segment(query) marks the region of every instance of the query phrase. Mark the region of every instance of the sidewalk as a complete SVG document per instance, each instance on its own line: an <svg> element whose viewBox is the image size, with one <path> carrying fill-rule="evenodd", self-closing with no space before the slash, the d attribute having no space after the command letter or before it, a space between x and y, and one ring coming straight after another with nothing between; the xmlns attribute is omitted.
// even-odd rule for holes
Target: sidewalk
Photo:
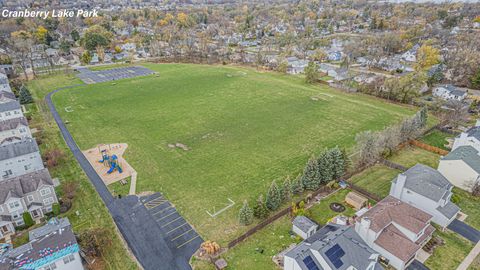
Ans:
<svg viewBox="0 0 480 270"><path fill-rule="evenodd" d="M467 256L457 268L457 270L467 270L470 265L480 253L480 242L478 242Z"/></svg>

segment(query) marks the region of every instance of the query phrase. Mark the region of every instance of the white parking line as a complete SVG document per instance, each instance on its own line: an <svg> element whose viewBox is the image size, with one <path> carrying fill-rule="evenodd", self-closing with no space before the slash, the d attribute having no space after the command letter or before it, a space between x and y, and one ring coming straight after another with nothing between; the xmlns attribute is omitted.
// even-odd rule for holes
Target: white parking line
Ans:
<svg viewBox="0 0 480 270"><path fill-rule="evenodd" d="M179 228L184 227L182 226L189 224L186 222L181 225L167 232L166 234L168 234L178 229Z"/></svg>
<svg viewBox="0 0 480 270"><path fill-rule="evenodd" d="M177 236L171 240L172 242L177 239L186 234L194 230L193 229L192 227L191 229Z"/></svg>
<svg viewBox="0 0 480 270"><path fill-rule="evenodd" d="M161 218L156 220L158 222L159 222L164 219L178 212L175 211L171 213L162 217Z"/></svg>
<svg viewBox="0 0 480 270"><path fill-rule="evenodd" d="M198 233L197 235L189 240L178 246L177 245L177 249L180 248L185 245L189 243L197 238L199 238L199 237Z"/></svg>

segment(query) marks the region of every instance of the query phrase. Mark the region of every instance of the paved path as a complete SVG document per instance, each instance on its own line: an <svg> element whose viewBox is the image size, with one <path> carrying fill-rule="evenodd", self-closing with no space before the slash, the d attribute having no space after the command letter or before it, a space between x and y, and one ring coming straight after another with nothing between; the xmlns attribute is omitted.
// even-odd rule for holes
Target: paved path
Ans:
<svg viewBox="0 0 480 270"><path fill-rule="evenodd" d="M109 211L120 232L138 261L145 270L190 270L189 259L193 253L192 248L187 251L173 250L169 247L169 243L162 236L163 233L156 221L141 202L137 196L127 196L121 199L115 199L109 191L100 177L95 171L75 142L53 104L51 99L52 95L61 90L79 86L80 84L57 89L49 93L45 98L48 106L57 124L66 143L89 179Z"/></svg>
<svg viewBox="0 0 480 270"><path fill-rule="evenodd" d="M468 268L475 259L480 253L480 242L478 242L470 252L467 256L457 268L457 270L467 270Z"/></svg>
<svg viewBox="0 0 480 270"><path fill-rule="evenodd" d="M129 195L135 195L136 193L136 188L137 172L135 171L133 171L131 175L131 180L129 192Z"/></svg>

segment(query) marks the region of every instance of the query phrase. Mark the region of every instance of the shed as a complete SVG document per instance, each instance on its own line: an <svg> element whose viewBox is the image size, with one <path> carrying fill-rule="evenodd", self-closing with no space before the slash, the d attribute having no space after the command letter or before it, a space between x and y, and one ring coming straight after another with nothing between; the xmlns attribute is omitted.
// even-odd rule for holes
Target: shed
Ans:
<svg viewBox="0 0 480 270"><path fill-rule="evenodd" d="M353 191L348 193L345 199L345 201L348 205L352 206L355 210L358 210L362 208L367 205L368 201L368 199L361 195Z"/></svg>
<svg viewBox="0 0 480 270"><path fill-rule="evenodd" d="M314 222L308 218L304 216L297 216L293 221L293 225L292 229L294 233L295 233L304 239L306 239L315 233L318 227L318 225Z"/></svg>

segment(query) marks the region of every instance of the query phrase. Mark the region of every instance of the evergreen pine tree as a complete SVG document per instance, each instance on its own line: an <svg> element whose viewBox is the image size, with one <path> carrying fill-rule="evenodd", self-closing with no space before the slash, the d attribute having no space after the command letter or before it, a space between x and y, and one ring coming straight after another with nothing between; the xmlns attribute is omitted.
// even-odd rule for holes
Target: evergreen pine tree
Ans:
<svg viewBox="0 0 480 270"><path fill-rule="evenodd" d="M20 88L19 93L19 102L22 104L28 104L33 102L33 99L30 92L29 91L23 84Z"/></svg>
<svg viewBox="0 0 480 270"><path fill-rule="evenodd" d="M253 208L253 215L257 218L262 219L267 217L268 215L268 210L266 206L265 201L263 197L263 195L260 195L256 203Z"/></svg>
<svg viewBox="0 0 480 270"><path fill-rule="evenodd" d="M302 180L304 189L310 190L314 190L318 188L319 187L321 182L320 178L320 174L317 160L313 157L307 162L307 163L304 169L303 175L302 176Z"/></svg>
<svg viewBox="0 0 480 270"><path fill-rule="evenodd" d="M266 207L270 210L272 211L277 210L281 203L281 196L279 192L279 189L275 181L273 181L268 191L266 198Z"/></svg>
<svg viewBox="0 0 480 270"><path fill-rule="evenodd" d="M293 194L301 194L304 190L304 185L302 181L302 176L303 175L299 174L296 179L292 181L291 188Z"/></svg>
<svg viewBox="0 0 480 270"><path fill-rule="evenodd" d="M330 152L330 150L326 149L325 151L321 153L318 159L318 166L321 183L325 183L331 181L333 178L334 172L334 168L332 158Z"/></svg>
<svg viewBox="0 0 480 270"><path fill-rule="evenodd" d="M341 150L343 162L344 162L344 171L347 171L351 164L351 160L347 153L345 148L342 148Z"/></svg>
<svg viewBox="0 0 480 270"><path fill-rule="evenodd" d="M283 184L283 201L289 201L291 199L292 189L292 183L289 176L288 175Z"/></svg>
<svg viewBox="0 0 480 270"><path fill-rule="evenodd" d="M341 150L340 150L338 146L335 146L337 147L330 149L329 153L331 157L333 170L333 180L338 179L344 174L345 170L345 164L343 158L343 154Z"/></svg>
<svg viewBox="0 0 480 270"><path fill-rule="evenodd" d="M253 219L253 212L249 205L248 206L248 202L245 200L243 205L239 213L239 223L242 225L248 225L252 223Z"/></svg>
<svg viewBox="0 0 480 270"><path fill-rule="evenodd" d="M420 127L423 128L427 125L428 117L428 111L426 106L424 107L420 110L420 119L421 123Z"/></svg>

